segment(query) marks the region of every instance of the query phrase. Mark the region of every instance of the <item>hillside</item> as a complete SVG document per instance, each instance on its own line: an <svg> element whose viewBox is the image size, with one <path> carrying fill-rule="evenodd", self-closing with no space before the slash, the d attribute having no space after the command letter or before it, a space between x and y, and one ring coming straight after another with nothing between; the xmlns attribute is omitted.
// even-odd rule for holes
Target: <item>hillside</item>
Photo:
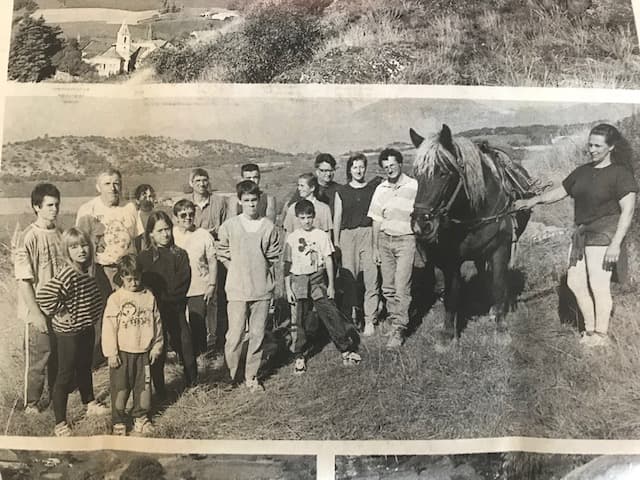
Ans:
<svg viewBox="0 0 640 480"><path fill-rule="evenodd" d="M247 146L222 140L186 141L165 137L139 136L133 137L113 138L98 136L79 137L75 136L51 137L46 136L26 141L5 144L2 153L2 170L0 180L7 182L44 179L51 180L76 180L94 174L108 164L120 169L123 174L132 175L205 165L225 165L251 161L258 162L272 162L289 160L292 156L272 150Z"/></svg>

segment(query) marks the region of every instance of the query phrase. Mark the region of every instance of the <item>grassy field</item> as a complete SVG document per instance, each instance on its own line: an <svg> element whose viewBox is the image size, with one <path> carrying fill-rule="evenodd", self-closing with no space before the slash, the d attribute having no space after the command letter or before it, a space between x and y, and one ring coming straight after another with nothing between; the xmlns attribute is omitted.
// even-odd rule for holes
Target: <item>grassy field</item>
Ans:
<svg viewBox="0 0 640 480"><path fill-rule="evenodd" d="M442 326L443 306L438 302L425 314L415 313L413 331L401 351L385 351L386 338L379 334L361 343L362 364L354 368L343 367L335 347L328 345L310 359L306 376L293 377L279 334L269 336L268 347L274 353L265 370L266 393L256 396L226 383L225 371L204 371L200 386L182 393L179 365L171 364L166 368L173 400L154 416L158 436L177 438L250 439L433 439L520 435L563 438L640 438L640 415L636 406L640 388L640 329L634 317L640 305L637 295L637 272L632 267L633 283L614 287L615 308L611 328L611 348L586 350L578 343L579 320L572 314L562 289L572 212L570 200L535 211L530 228L521 241L511 285L520 300L508 316L509 336L496 336L494 327L474 302L481 296L472 269L466 269L468 281L465 310L478 314L471 319L459 340L444 351L436 346L436 338ZM29 419L14 407L21 397L21 324L15 320L14 283L9 262L8 241L16 218L2 221L7 227L2 236L0 308L7 312L0 321L0 426L9 435L48 435L54 427L50 411ZM525 161L534 175L557 182L582 159L580 149L570 152L565 145L545 153L546 161L535 161L540 152L528 152ZM108 420L88 421L82 418L78 397L74 393L69 414L78 434L108 433ZM96 391L101 399L108 395L108 376L105 367L95 372ZM637 245L640 234L635 228L631 233L631 267L640 265ZM288 192L290 183L282 180L269 189L281 196ZM414 293L414 298L425 298L432 287L421 282ZM564 227L551 236L544 235L546 226ZM61 219L66 226L72 219L69 214ZM584 141L584 132L575 137Z"/></svg>
<svg viewBox="0 0 640 480"><path fill-rule="evenodd" d="M319 17L322 35L311 58L288 64L268 81L279 83L387 83L575 87L580 86L630 88L637 87L640 70L638 39L630 0L593 0L589 9L577 11L556 6L543 8L541 2L530 0L493 0L484 2L428 0L336 0L332 2L313 1L311 9L328 4ZM238 68L235 57L226 68L223 59L203 71L200 78L209 81L234 81ZM271 35L267 41L278 43L275 32L265 30L264 35ZM222 52L233 38L219 39ZM279 38L283 43L288 40L284 35Z"/></svg>

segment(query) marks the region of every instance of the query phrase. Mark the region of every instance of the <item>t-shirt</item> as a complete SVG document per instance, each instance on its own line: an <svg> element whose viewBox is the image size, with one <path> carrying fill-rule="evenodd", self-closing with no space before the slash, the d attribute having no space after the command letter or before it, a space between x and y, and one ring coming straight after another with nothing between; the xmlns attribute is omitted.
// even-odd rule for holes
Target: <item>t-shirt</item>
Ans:
<svg viewBox="0 0 640 480"><path fill-rule="evenodd" d="M303 275L315 273L325 267L325 259L333 254L334 248L329 236L327 233L317 228L307 231L299 228L287 236L285 245L284 258L284 262L291 262L290 272L295 275Z"/></svg>
<svg viewBox="0 0 640 480"><path fill-rule="evenodd" d="M136 252L134 240L140 233L137 212L129 206L106 206L99 196L82 205L79 209L76 220L76 225L82 230L89 235L94 245L96 262L102 265L112 265L117 263L124 255Z"/></svg>
<svg viewBox="0 0 640 480"><path fill-rule="evenodd" d="M58 228L50 229L44 229L32 223L22 231L15 234L12 242L14 269L14 275L17 280L30 280L34 288L34 292L51 279L65 265L62 255L62 241L61 232ZM18 295L18 318L25 320L29 314L28 309L23 300L21 295Z"/></svg>
<svg viewBox="0 0 640 480"><path fill-rule="evenodd" d="M338 193L342 202L342 210L341 229L354 229L360 227L368 227L372 225L372 220L367 215L372 198L378 183L371 182L360 188L355 188L348 184L340 186Z"/></svg>
<svg viewBox="0 0 640 480"><path fill-rule="evenodd" d="M57 274L37 291L36 298L41 310L47 315L52 317L52 328L56 333L65 334L77 333L91 327L99 321L102 313L103 303L101 293L95 280L90 274L79 272L66 264Z"/></svg>
<svg viewBox="0 0 640 480"><path fill-rule="evenodd" d="M186 251L189 258L189 262L191 270L191 282L186 296L189 297L204 295L209 285L215 284L216 279L211 277L210 272L213 265L217 262L216 255L216 251L213 238L207 230L200 228L190 231L181 232L177 227L174 227L173 232L175 244Z"/></svg>
<svg viewBox="0 0 640 480"><path fill-rule="evenodd" d="M586 224L603 217L620 214L620 207L618 201L629 193L638 191L638 185L631 171L622 166L613 164L603 168L595 168L595 163L588 163L577 168L566 177L562 184L566 191L574 200L575 223L579 225Z"/></svg>
<svg viewBox="0 0 640 480"><path fill-rule="evenodd" d="M105 357L113 357L120 351L131 353L143 353L152 350L161 351L163 344L163 337L161 319L154 295L146 289L137 292L133 292L120 288L109 296L104 313L102 329L102 349Z"/></svg>
<svg viewBox="0 0 640 480"><path fill-rule="evenodd" d="M333 226L332 215L330 209L326 203L322 202L315 198L311 199L315 209L315 217L313 221L313 226L326 232L332 231ZM295 202L287 210L283 223L283 228L289 233L290 233L302 227L295 213Z"/></svg>

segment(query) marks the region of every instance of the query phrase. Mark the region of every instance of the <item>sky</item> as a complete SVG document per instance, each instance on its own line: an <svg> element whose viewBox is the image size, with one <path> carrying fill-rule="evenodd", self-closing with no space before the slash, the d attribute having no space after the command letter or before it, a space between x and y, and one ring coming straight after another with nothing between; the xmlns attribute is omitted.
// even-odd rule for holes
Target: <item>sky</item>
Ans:
<svg viewBox="0 0 640 480"><path fill-rule="evenodd" d="M623 104L492 101L481 101L423 98L343 98L239 97L235 98L205 97L139 99L47 96L14 96L6 99L2 143L33 139L39 136L96 135L115 137L143 135L164 136L193 140L220 139L292 153L326 151L336 154L367 148L379 148L394 142L409 142L408 130L411 126L423 134L432 133L446 122L454 132L483 127L592 122L602 120L613 122L631 114L633 105Z"/></svg>

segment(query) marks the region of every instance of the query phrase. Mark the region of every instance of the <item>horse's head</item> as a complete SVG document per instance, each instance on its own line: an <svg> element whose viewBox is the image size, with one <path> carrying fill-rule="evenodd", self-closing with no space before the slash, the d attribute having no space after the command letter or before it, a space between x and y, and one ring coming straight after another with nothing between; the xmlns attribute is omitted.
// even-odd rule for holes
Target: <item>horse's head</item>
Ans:
<svg viewBox="0 0 640 480"><path fill-rule="evenodd" d="M430 243L437 241L438 232L442 224L448 222L448 213L461 192L463 185L463 180L456 147L453 141L451 131L447 125L443 125L442 129L432 140L427 140L410 128L411 141L418 150L414 164L414 173L418 181L418 189L412 215L412 229L418 238Z"/></svg>

